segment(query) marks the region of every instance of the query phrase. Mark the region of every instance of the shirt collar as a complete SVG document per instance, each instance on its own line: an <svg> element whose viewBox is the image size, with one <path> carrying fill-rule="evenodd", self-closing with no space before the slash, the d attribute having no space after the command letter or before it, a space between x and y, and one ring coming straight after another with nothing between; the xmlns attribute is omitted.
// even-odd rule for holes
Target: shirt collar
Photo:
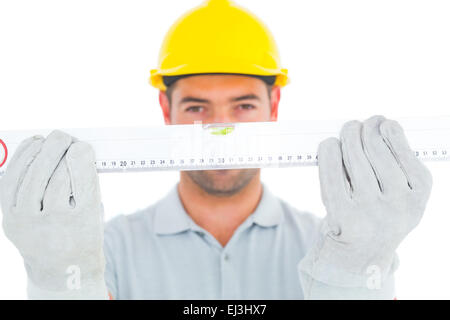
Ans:
<svg viewBox="0 0 450 320"><path fill-rule="evenodd" d="M154 227L154 231L159 234L176 234L190 229L194 229L198 230L199 228L185 210L178 193L178 182L166 195L166 196L157 203L155 208ZM273 195L265 183L262 183L263 189L262 196L255 210L249 218L256 224L263 227L269 227L278 225L282 219L282 207L279 199Z"/></svg>

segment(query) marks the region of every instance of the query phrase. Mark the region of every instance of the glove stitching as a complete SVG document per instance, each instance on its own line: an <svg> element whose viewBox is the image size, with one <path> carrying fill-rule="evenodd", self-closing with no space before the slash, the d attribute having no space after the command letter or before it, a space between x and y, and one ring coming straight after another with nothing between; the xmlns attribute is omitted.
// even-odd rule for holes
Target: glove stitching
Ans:
<svg viewBox="0 0 450 320"><path fill-rule="evenodd" d="M66 168L69 175L70 184L70 188L69 205L73 208L77 207L76 206L76 202L75 199L74 194L76 190L74 190L73 177L72 171L69 165L67 158L65 156Z"/></svg>
<svg viewBox="0 0 450 320"><path fill-rule="evenodd" d="M19 195L21 190L23 186L23 180L24 180L26 175L28 172L30 167L42 149L42 144L41 144L38 151L33 155L32 156L31 160L28 162L25 168L25 170L23 170L20 176L19 180L17 184L17 188L15 194L14 200L13 207L16 207L17 205Z"/></svg>
<svg viewBox="0 0 450 320"><path fill-rule="evenodd" d="M364 133L363 127L361 127L361 132L360 137L361 135L361 141L364 153L371 167L377 181L379 188L382 194L384 191L384 190L382 182L380 176L376 167L370 160L372 158L368 147L367 146L366 136Z"/></svg>
<svg viewBox="0 0 450 320"><path fill-rule="evenodd" d="M342 165L346 180L347 183L348 181L348 187L345 188L348 194L349 198L353 199L354 188L351 177L353 176L352 172L352 168L350 164L348 153L348 149L346 148L345 147L346 143L344 138L342 138L341 149L343 154Z"/></svg>
<svg viewBox="0 0 450 320"><path fill-rule="evenodd" d="M396 160L397 163L401 169L406 178L408 186L411 190L413 189L411 183L410 184L410 179L408 173L407 173L405 168L401 162L397 152L395 152L394 148L391 142L388 137L383 136L383 140L388 147L392 154Z"/></svg>
<svg viewBox="0 0 450 320"><path fill-rule="evenodd" d="M55 167L46 184L41 201L40 202L41 207L40 209L41 213L44 209L43 206L43 203L47 189L51 179L54 175L61 163L65 158L68 151L73 142L72 142L69 146L65 151L58 162L58 163ZM72 194L72 190L71 188L71 192Z"/></svg>

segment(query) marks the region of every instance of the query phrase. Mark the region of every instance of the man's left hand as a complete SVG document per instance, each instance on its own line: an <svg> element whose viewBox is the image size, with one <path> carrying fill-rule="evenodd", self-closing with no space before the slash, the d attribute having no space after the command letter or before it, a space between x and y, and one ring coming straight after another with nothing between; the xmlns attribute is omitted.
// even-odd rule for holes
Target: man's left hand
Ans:
<svg viewBox="0 0 450 320"><path fill-rule="evenodd" d="M411 150L401 126L395 121L389 120L381 116L375 116L363 122L353 121L346 123L342 129L340 139L330 138L320 144L318 152L319 172L322 196L327 212L322 228L322 239L316 252L318 256L314 270L320 274L331 266L337 270L336 276L342 271L356 279L362 279L372 272L379 272L380 277L385 277L392 266L396 249L409 232L417 226L423 215L432 187L432 177L429 171ZM342 279L334 279L339 283Z"/></svg>

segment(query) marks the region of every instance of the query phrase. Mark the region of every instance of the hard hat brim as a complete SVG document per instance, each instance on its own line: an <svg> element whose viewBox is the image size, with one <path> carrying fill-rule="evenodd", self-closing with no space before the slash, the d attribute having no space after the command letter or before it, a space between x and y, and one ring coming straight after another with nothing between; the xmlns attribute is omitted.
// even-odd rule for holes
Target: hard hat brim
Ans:
<svg viewBox="0 0 450 320"><path fill-rule="evenodd" d="M154 69L150 71L150 75L149 82L152 86L162 91L168 90L163 80L163 76L172 76L210 74L235 74L254 76L276 76L274 85L282 87L289 83L288 73L287 69L273 70L261 70L264 68L258 67L253 68L253 72L248 72L249 68L246 68L247 72L242 72L242 69L237 69L235 72L231 71L217 71L219 70L208 71L204 69L205 71L190 72L187 70L180 70L182 68L177 68L178 70L164 70ZM198 68L185 68L183 69L198 70L203 70Z"/></svg>

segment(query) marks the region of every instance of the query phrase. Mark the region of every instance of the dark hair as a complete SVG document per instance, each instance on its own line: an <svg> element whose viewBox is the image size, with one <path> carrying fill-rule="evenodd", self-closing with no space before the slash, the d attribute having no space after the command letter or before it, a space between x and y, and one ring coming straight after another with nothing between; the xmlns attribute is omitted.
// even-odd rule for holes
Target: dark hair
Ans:
<svg viewBox="0 0 450 320"><path fill-rule="evenodd" d="M207 75L212 73L205 73L203 74L191 74L175 76L163 76L163 82L167 89L166 90L166 95L169 101L169 105L171 105L171 100L172 92L174 88L174 83L178 80L187 77L197 75ZM269 98L271 97L271 91L276 79L276 76L266 76L252 75L242 74L222 73L213 73L219 75L223 74L240 75L248 76L257 78L265 82L267 86Z"/></svg>

